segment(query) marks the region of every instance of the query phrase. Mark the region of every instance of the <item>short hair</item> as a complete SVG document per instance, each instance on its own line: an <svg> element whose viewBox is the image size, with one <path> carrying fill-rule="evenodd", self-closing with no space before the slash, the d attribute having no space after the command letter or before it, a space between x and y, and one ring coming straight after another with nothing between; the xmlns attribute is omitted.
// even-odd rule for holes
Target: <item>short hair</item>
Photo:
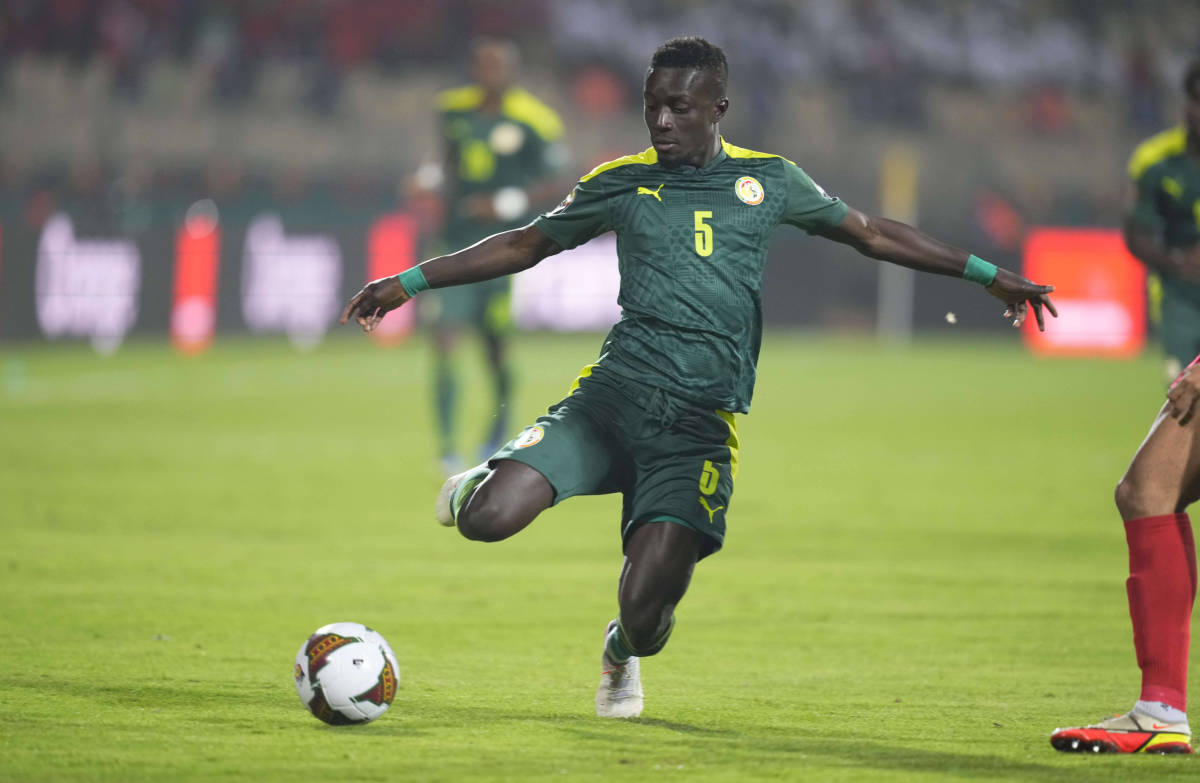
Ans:
<svg viewBox="0 0 1200 783"><path fill-rule="evenodd" d="M1182 84L1185 95L1195 99L1200 100L1200 56L1190 61L1185 70Z"/></svg>
<svg viewBox="0 0 1200 783"><path fill-rule="evenodd" d="M725 54L721 48L705 39L697 36L685 36L670 39L658 47L653 54L650 68L689 68L708 72L714 79L723 97L727 88L728 66Z"/></svg>

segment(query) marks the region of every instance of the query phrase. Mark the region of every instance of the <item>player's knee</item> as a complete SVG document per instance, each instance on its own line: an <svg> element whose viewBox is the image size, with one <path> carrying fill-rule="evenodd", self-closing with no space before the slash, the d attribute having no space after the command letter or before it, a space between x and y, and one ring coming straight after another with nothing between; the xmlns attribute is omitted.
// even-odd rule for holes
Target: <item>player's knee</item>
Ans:
<svg viewBox="0 0 1200 783"><path fill-rule="evenodd" d="M523 527L522 521L517 518L510 506L481 488L467 502L460 511L457 520L457 527L461 535L470 540L486 542L494 542L508 538Z"/></svg>
<svg viewBox="0 0 1200 783"><path fill-rule="evenodd" d="M1126 476L1120 480L1115 489L1114 499L1121 517L1126 521L1143 517L1174 513L1177 502L1178 493L1145 481Z"/></svg>

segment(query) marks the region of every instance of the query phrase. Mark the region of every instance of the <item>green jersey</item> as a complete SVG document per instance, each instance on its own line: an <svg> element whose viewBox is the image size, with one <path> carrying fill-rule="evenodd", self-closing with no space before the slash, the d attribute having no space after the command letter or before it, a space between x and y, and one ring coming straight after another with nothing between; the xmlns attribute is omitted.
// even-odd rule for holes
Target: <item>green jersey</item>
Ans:
<svg viewBox="0 0 1200 783"><path fill-rule="evenodd" d="M479 222L462 213L462 202L465 197L482 193L491 194L505 187L525 188L554 171L561 156L558 143L563 131L562 123L555 112L522 88L512 87L503 94L498 112L483 112L484 91L477 85L448 90L439 96L440 131L448 150L450 190L454 198L447 208L445 237L453 246L466 246L492 234L527 224L533 214L526 213L506 222Z"/></svg>
<svg viewBox="0 0 1200 783"><path fill-rule="evenodd" d="M1167 130L1145 141L1136 148L1129 163L1128 172L1136 188L1136 200L1132 215L1134 221L1154 232L1167 248L1188 248L1200 241L1200 163L1188 152L1186 130L1181 126ZM1200 286L1163 274L1163 283L1196 301L1200 301Z"/></svg>
<svg viewBox="0 0 1200 783"><path fill-rule="evenodd" d="M600 165L582 179L558 207L535 220L535 226L564 248L572 248L608 230L616 232L622 315L607 337L599 363L614 373L638 380L701 406L735 412L748 412L753 390L762 331L761 286L770 234L782 222L813 232L840 224L849 207L820 188L795 164L779 156L742 149L722 141L722 151L704 167L662 168L654 148Z"/></svg>

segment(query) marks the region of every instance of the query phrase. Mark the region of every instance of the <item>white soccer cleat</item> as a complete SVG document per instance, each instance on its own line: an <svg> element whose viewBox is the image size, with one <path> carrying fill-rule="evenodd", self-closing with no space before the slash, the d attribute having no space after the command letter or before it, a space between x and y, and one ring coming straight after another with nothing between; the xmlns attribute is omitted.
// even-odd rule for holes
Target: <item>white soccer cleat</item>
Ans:
<svg viewBox="0 0 1200 783"><path fill-rule="evenodd" d="M616 664L609 656L606 648L602 656L602 672L601 681L596 693L595 704L597 716L615 718L634 718L641 715L644 704L644 698L640 675L640 665L638 657L631 657L623 664Z"/></svg>
<svg viewBox="0 0 1200 783"><path fill-rule="evenodd" d="M468 492L481 482L490 473L490 469L485 462L446 479L440 490L435 502L435 518L442 526L455 527L457 514Z"/></svg>

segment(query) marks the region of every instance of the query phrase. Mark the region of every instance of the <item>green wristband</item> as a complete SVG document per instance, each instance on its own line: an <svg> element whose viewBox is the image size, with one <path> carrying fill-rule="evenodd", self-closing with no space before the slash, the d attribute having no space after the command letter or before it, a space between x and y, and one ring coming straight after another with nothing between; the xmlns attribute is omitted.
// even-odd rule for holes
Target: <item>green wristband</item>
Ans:
<svg viewBox="0 0 1200 783"><path fill-rule="evenodd" d="M398 276L398 280L410 298L414 297L419 293L429 289L430 287L419 265L403 271Z"/></svg>
<svg viewBox="0 0 1200 783"><path fill-rule="evenodd" d="M997 266L986 261L972 254L968 258L963 274L963 278L980 284L986 287L990 285L994 282L998 270Z"/></svg>

